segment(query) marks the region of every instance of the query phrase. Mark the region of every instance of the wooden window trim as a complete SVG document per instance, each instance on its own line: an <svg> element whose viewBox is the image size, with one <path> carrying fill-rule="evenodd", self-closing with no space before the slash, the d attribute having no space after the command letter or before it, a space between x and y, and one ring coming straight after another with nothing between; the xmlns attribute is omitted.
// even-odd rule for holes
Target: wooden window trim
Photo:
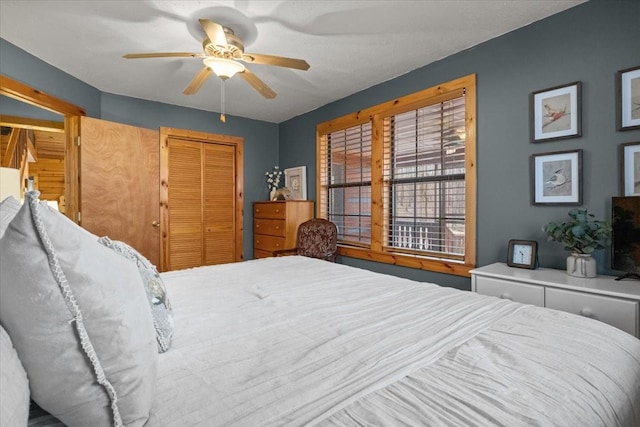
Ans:
<svg viewBox="0 0 640 427"><path fill-rule="evenodd" d="M324 184L321 179L324 158L323 139L329 133L341 130L370 121L372 122L372 146L371 246L366 248L351 246L339 245L338 254L343 256L455 275L470 277L469 271L476 266L476 194L477 190L476 175L476 75L470 74L436 86L429 88L358 111L317 125L316 132L316 148L317 174L316 183L318 199L322 201ZM451 97L453 93L461 93L465 92L465 130L466 134L465 161L465 253L464 260L442 259L385 250L382 236L384 220L383 203L383 165L384 151L382 130L384 117L439 102ZM321 203L317 203L317 216L323 216Z"/></svg>

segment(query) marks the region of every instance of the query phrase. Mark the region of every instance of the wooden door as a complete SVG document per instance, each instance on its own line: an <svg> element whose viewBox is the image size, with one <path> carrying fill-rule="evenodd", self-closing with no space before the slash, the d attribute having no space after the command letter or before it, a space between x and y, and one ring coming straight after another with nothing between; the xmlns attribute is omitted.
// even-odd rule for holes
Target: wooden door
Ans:
<svg viewBox="0 0 640 427"><path fill-rule="evenodd" d="M131 245L155 265L159 264L160 253L159 212L159 132L127 125L84 117L80 117L79 173L80 189L79 201L80 221L82 227L99 236L107 236L114 240L119 240Z"/></svg>
<svg viewBox="0 0 640 427"><path fill-rule="evenodd" d="M241 138L168 128L161 128L161 267L163 271L240 261L242 257L243 232L242 221L242 142Z"/></svg>

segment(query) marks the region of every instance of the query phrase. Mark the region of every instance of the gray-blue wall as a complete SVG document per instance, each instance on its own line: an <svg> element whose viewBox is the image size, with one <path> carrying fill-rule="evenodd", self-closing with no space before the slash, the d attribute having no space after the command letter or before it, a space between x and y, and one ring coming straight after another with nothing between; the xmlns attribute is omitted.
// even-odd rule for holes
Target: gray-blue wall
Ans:
<svg viewBox="0 0 640 427"><path fill-rule="evenodd" d="M640 65L640 1L591 1L464 51L280 124L280 164L284 167L307 165L309 198L316 198L315 128L316 124L471 73L477 73L477 175L478 193L477 216L477 265L506 261L507 241L512 238L538 240L540 264L545 267L564 268L567 253L559 243L547 242L541 227L548 222L564 218L571 206L531 206L530 201L530 182L529 159L531 154L565 150L583 149L583 205L601 219L610 220L611 197L618 194L618 145L623 142L640 141L640 131L617 132L615 128L615 97L614 78L616 71ZM529 96L531 92L569 83L582 81L582 137L554 142L532 144L529 139ZM464 278L426 272L342 257L341 262L396 275L468 289L471 281ZM599 273L611 273L609 250L596 253Z"/></svg>
<svg viewBox="0 0 640 427"><path fill-rule="evenodd" d="M0 38L0 73L38 89L48 94L67 101L84 109L89 117L100 118L100 112L101 92L95 88L69 75ZM22 104L25 110L19 109L19 103L14 103L10 98L0 97L0 113L12 115L51 120L63 120L60 116Z"/></svg>
<svg viewBox="0 0 640 427"><path fill-rule="evenodd" d="M529 158L531 154L580 148L584 150L583 167L584 206L601 218L610 219L610 197L619 194L617 153L620 142L640 141L640 131L616 132L615 127L615 104L614 75L618 70L640 65L640 1L595 1L586 3L487 42L280 124L275 124L229 116L226 124L222 125L213 113L104 93L47 64L0 39L0 72L86 109L88 116L154 129L165 126L241 136L245 141L244 186L244 251L246 259L252 256L252 202L268 198L263 174L278 163L282 168L307 165L308 197L315 200L315 130L318 123L471 73L477 73L478 85L477 126L478 156L477 260L479 266L506 259L506 243L511 238L532 239L540 243L541 266L562 268L567 254L559 243L547 242L540 228L549 221L564 218L570 207L535 207L530 205ZM529 142L528 96L531 92L578 80L583 84L583 120L582 137L560 141L535 144ZM469 290L469 279L352 259L342 258L340 262L373 270ZM597 253L599 273L610 273L608 250ZM0 113L17 115L12 106L6 98L0 97Z"/></svg>

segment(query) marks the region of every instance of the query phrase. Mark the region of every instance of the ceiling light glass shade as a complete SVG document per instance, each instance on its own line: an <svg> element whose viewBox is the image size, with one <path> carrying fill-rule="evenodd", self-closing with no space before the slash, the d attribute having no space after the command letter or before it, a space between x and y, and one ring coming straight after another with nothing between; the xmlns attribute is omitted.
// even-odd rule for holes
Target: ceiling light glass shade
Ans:
<svg viewBox="0 0 640 427"><path fill-rule="evenodd" d="M233 77L236 73L245 71L245 67L241 64L233 60L226 59L222 58L205 58L203 62L208 67L213 70L216 75L221 78L226 79Z"/></svg>

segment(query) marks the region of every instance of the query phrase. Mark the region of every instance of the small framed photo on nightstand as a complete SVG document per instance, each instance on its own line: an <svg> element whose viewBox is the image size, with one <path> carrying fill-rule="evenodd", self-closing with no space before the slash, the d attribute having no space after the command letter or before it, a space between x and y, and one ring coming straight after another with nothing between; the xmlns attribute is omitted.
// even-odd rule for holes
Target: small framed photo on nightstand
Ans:
<svg viewBox="0 0 640 427"><path fill-rule="evenodd" d="M536 241L524 240L510 240L508 246L508 250L507 265L513 267L532 269L537 268L537 249L538 245Z"/></svg>

